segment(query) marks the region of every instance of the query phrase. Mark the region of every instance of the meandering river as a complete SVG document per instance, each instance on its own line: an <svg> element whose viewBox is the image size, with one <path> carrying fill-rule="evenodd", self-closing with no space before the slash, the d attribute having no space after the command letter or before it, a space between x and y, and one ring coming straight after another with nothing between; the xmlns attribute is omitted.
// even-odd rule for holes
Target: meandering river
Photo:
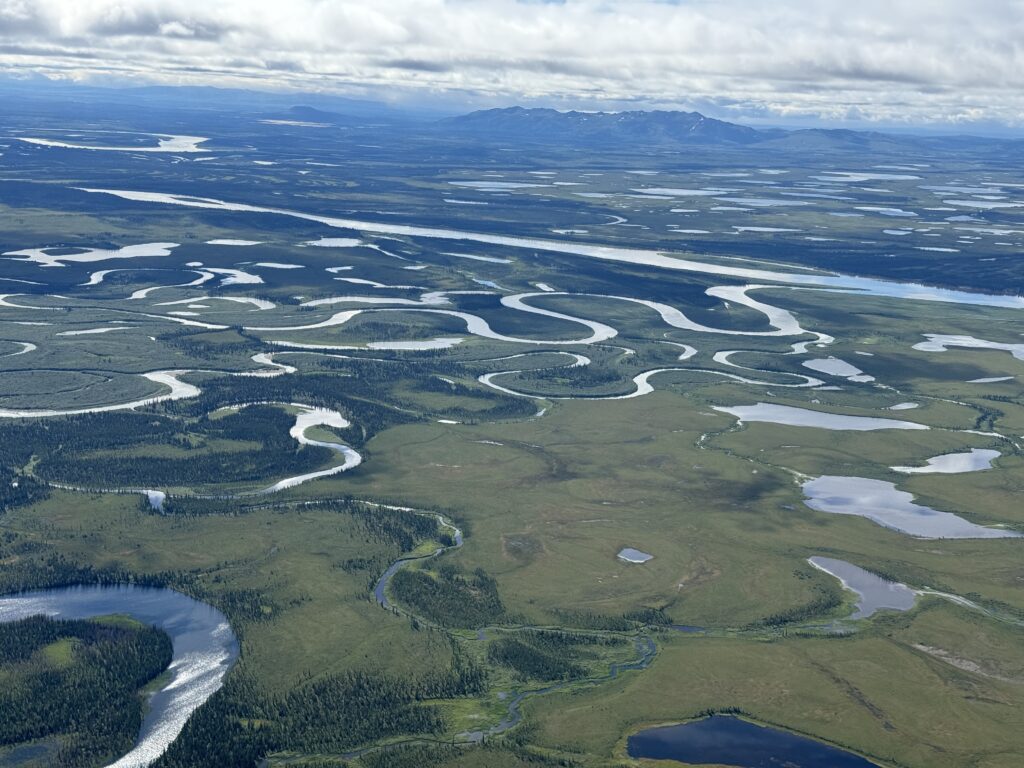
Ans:
<svg viewBox="0 0 1024 768"><path fill-rule="evenodd" d="M96 585L71 587L0 596L0 622L12 622L40 614L61 619L86 619L115 614L124 614L144 623L158 627L169 635L173 644L169 681L153 695L136 742L131 751L112 764L109 768L144 768L159 758L178 735L193 712L220 688L227 672L239 657L239 644L225 616L214 608L173 590L125 585Z"/></svg>

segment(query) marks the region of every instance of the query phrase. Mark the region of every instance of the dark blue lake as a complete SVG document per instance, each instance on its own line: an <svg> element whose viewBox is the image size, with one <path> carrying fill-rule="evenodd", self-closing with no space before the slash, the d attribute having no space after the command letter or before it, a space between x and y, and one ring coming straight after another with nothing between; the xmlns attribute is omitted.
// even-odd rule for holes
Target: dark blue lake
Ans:
<svg viewBox="0 0 1024 768"><path fill-rule="evenodd" d="M684 724L647 729L629 737L626 748L630 757L671 760L694 764L714 764L734 766L741 768L877 768L876 764L846 751L797 735L752 723L730 716L714 716Z"/></svg>

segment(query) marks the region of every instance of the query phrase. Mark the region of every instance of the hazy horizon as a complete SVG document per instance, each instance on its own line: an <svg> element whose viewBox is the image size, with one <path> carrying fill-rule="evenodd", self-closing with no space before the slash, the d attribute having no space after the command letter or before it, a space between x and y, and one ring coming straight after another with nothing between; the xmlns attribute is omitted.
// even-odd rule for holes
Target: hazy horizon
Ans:
<svg viewBox="0 0 1024 768"><path fill-rule="evenodd" d="M307 107L345 114L346 108L357 104L389 111L396 116L429 121L462 115L481 110L520 108L529 109L552 109L563 113L574 112L614 114L633 111L697 112L707 117L761 130L778 129L790 131L807 129L842 130L924 136L975 136L983 138L1024 139L1024 127L981 121L967 124L875 122L850 120L825 120L812 117L776 117L738 116L725 113L714 105L671 106L642 103L610 104L568 103L509 98L482 103L477 99L458 99L450 94L443 99L427 97L420 93L399 90L357 93L295 89L276 89L264 83L227 85L218 83L202 84L174 84L144 81L108 81L98 77L97 81L73 82L51 79L41 75L15 78L0 72L0 92L28 85L54 90L37 92L32 95L45 97L56 92L105 92L126 94L149 89L166 89L186 91L191 88L213 89L269 99L266 110Z"/></svg>
<svg viewBox="0 0 1024 768"><path fill-rule="evenodd" d="M1024 121L1024 6L1012 0L887 4L870 0L852 8L843 3L790 0L767 7L747 0L685 3L661 0L481 0L399 0L383 6L363 0L329 3L300 0L286 5L267 1L206 4L190 0L73 3L68 0L0 0L0 74L115 87L142 85L204 85L265 91L324 94L383 101L404 108L450 114L515 104L581 110L679 109L753 126L818 127L1017 135Z"/></svg>

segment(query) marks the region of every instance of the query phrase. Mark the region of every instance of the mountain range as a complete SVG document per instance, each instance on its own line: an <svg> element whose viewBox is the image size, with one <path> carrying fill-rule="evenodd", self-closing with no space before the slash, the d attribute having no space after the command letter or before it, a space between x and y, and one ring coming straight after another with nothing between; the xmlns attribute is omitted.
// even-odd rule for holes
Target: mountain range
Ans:
<svg viewBox="0 0 1024 768"><path fill-rule="evenodd" d="M853 150L864 152L899 151L908 149L943 151L981 149L988 151L999 148L1021 154L1024 149L1024 140L1000 139L961 135L917 135L821 128L789 130L774 128L755 128L708 117L697 112L669 111L585 112L536 108L511 107L478 111L441 120L437 124L449 133L522 143L569 144L579 147L622 147L630 144L666 148L678 146L728 146L800 151Z"/></svg>
<svg viewBox="0 0 1024 768"><path fill-rule="evenodd" d="M803 152L835 151L881 153L913 151L1006 153L1024 159L1024 139L953 135L898 133L819 128L800 129L756 128L709 117L697 112L659 110L611 112L562 111L549 108L508 107L480 110L456 116L443 116L438 111L326 94L277 93L213 87L152 86L125 88L85 86L36 78L18 79L0 76L0 100L32 114L57 114L72 109L85 119L104 114L104 109L128 110L141 108L140 114L157 119L162 110L186 109L195 114L216 115L222 113L268 119L314 122L378 131L387 126L402 131L436 133L488 143L530 144L592 149L634 147L668 150L685 147L724 147Z"/></svg>

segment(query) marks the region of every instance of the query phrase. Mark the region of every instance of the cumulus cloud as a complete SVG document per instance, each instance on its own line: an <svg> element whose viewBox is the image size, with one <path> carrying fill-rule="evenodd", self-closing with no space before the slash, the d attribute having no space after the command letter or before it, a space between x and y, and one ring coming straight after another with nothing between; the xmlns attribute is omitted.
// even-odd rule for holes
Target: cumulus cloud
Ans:
<svg viewBox="0 0 1024 768"><path fill-rule="evenodd" d="M71 78L133 77L158 82L236 84L346 91L353 88L418 89L428 93L461 93L498 101L679 106L714 105L721 115L810 116L841 120L852 117L889 122L971 122L979 120L1024 124L1024 3L1019 0L777 0L563 0L287 0L0 0L0 68Z"/></svg>

